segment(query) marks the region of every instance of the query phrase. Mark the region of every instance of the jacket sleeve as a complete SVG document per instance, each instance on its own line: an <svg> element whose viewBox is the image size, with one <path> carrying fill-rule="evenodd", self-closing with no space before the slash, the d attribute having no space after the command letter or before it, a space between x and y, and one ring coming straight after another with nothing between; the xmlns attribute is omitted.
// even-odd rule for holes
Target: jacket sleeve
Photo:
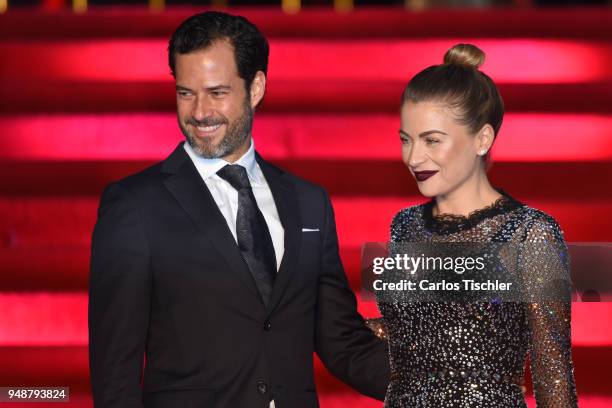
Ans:
<svg viewBox="0 0 612 408"><path fill-rule="evenodd" d="M149 262L150 253L142 222L130 192L119 184L115 183L108 186L103 192L98 211L98 218L93 232L91 249L88 316L89 330L89 356L92 391L95 408L138 408L143 407L141 381L150 307L151 281Z"/></svg>
<svg viewBox="0 0 612 408"><path fill-rule="evenodd" d="M337 235L332 207L327 194L323 192L326 212L323 240L322 260L318 286L316 333L316 351L325 366L334 375L361 393L379 400L384 400L389 380L388 343L375 335L358 312L356 298L348 283L339 255Z"/></svg>

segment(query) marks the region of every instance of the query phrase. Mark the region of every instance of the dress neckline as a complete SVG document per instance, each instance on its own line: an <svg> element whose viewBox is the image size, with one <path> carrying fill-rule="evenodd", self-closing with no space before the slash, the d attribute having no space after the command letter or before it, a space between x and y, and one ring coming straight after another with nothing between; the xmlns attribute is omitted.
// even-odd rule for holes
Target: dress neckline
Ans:
<svg viewBox="0 0 612 408"><path fill-rule="evenodd" d="M501 188L494 188L502 195L496 201L489 205L471 212L467 216L450 214L433 215L433 208L435 204L435 199L432 199L428 202L424 204L423 213L423 218L427 229L433 232L441 234L448 234L471 229L486 219L509 212L524 205L523 203L513 198Z"/></svg>

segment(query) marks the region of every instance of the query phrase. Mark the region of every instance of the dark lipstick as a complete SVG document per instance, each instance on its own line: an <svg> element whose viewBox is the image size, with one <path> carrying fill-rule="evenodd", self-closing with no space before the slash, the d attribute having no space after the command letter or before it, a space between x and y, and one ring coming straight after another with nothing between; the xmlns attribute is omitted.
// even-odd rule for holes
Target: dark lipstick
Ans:
<svg viewBox="0 0 612 408"><path fill-rule="evenodd" d="M415 177L419 182L424 181L438 172L437 170L435 171L415 171L414 173Z"/></svg>

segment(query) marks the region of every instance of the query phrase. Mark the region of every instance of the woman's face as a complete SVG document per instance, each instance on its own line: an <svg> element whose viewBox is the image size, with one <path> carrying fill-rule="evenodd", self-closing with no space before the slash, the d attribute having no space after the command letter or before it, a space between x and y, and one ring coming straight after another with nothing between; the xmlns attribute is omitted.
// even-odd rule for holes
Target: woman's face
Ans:
<svg viewBox="0 0 612 408"><path fill-rule="evenodd" d="M447 106L440 102L426 101L415 103L411 101L406 101L401 108L401 120L400 137L402 144L402 159L417 182L418 188L424 196L431 197L448 194L454 191L482 169L481 158L477 153L482 150L482 140L471 133L467 126L459 124L454 114Z"/></svg>

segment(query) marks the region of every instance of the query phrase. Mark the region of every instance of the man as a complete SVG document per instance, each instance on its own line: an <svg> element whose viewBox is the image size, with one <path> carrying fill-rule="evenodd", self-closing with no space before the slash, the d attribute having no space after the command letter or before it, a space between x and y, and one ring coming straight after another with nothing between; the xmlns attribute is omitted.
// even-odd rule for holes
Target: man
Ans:
<svg viewBox="0 0 612 408"><path fill-rule="evenodd" d="M92 241L89 318L91 380L95 407L169 407L286 408L317 407L312 354L315 350L331 373L366 395L383 400L389 377L387 345L368 329L356 311L356 302L340 263L333 212L325 190L274 167L255 152L251 132L254 109L264 97L269 45L257 28L244 18L217 12L207 12L190 17L175 32L169 43L169 63L176 82L178 123L188 143L181 142L167 159L143 171L109 185L103 193ZM144 377L140 385L145 353Z"/></svg>

